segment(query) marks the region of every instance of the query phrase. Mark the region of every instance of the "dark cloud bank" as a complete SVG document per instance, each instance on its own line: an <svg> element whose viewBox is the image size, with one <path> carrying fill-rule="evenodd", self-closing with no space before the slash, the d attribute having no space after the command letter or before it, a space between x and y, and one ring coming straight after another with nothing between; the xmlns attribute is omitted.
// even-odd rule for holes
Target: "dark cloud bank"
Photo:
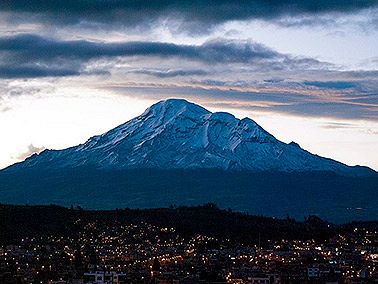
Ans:
<svg viewBox="0 0 378 284"><path fill-rule="evenodd" d="M85 63L93 59L121 57L143 57L176 58L200 62L208 65L221 64L242 64L257 65L262 69L267 68L272 71L277 70L304 69L322 68L328 65L310 58L295 58L285 54L281 54L260 44L252 42L241 42L218 40L207 42L199 46L193 45L179 45L171 43L157 42L130 42L108 43L79 40L68 41L46 38L30 34L19 34L12 36L0 38L0 57L6 58L6 64L0 64L0 78L10 78L60 76L71 76L78 75L83 72ZM167 71L145 70L134 72L148 74L158 77L169 77L191 75L203 75L206 71L192 70ZM106 72L106 70L100 70L95 72Z"/></svg>
<svg viewBox="0 0 378 284"><path fill-rule="evenodd" d="M368 8L377 7L378 3L376 0L274 0L267 1L263 0L184 0L114 0L110 1L100 0L67 0L63 1L59 0L5 0L0 2L0 11L15 13L30 13L38 17L39 21L44 21L56 24L76 24L82 21L92 22L113 23L118 22L122 24L131 26L144 25L149 25L161 18L174 18L182 19L185 23L194 22L209 26L231 20L260 19L276 19L282 17L292 17L324 14L329 13L350 13Z"/></svg>
<svg viewBox="0 0 378 284"><path fill-rule="evenodd" d="M57 58L72 58L89 59L106 56L112 57L117 56L156 56L165 57L174 56L210 62L218 61L237 62L243 62L248 61L252 58L270 58L279 56L278 53L259 44L255 43L239 43L224 41L212 41L200 46L188 45L177 45L172 43L154 42L131 42L109 43L94 42L83 40L78 40L68 41L51 39L29 34L21 34L13 36L0 38L0 51L8 51L17 54L17 57L25 60L49 60Z"/></svg>

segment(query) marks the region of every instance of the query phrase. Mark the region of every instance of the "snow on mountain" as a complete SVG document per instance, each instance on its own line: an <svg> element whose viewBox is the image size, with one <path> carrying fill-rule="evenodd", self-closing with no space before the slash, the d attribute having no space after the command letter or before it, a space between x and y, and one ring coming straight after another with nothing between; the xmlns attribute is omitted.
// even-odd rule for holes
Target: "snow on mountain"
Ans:
<svg viewBox="0 0 378 284"><path fill-rule="evenodd" d="M183 169L216 168L226 170L233 170L301 172L310 171L330 171L343 175L368 175L375 172L365 167L350 167L333 160L314 155L302 149L294 142L287 144L280 141L266 131L250 118L238 119L229 113L219 112L213 113L197 105L181 99L170 99L154 104L141 115L101 135L93 137L83 144L63 150L46 150L39 154L35 154L21 163L15 165L10 168L25 168L34 167L56 169L67 167L89 166L97 168L112 169L147 168L172 169Z"/></svg>

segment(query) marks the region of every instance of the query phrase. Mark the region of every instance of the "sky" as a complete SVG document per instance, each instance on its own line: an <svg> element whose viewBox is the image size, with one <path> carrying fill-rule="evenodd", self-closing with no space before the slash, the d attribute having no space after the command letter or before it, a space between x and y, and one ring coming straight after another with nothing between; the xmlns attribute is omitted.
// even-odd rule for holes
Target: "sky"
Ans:
<svg viewBox="0 0 378 284"><path fill-rule="evenodd" d="M189 1L177 0L91 0L33 0L0 1L0 168L4 168L44 149L61 149L83 143L90 137L104 132L140 114L151 104L166 98L183 98L202 105L212 111L227 111L240 118L250 117L277 138L288 143L293 141L313 153L338 160L349 165L366 165L378 171L378 0L372 0L232 0L193 0Z"/></svg>

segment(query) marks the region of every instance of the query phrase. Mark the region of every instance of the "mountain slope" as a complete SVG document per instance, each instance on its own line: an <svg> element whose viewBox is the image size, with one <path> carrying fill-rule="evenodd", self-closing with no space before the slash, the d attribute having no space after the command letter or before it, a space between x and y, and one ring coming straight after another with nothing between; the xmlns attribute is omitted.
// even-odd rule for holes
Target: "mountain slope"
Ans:
<svg viewBox="0 0 378 284"><path fill-rule="evenodd" d="M167 207L172 204L181 205L197 205L209 202L214 202L222 208L231 208L237 211L247 211L252 214L279 217L284 218L288 215L302 221L304 216L315 215L329 221L340 223L356 220L378 220L378 177L350 177L321 172L301 173L224 171L216 169L180 170L129 169L125 170L108 170L79 167L75 168L55 170L23 169L13 172L0 172L0 202L10 204L56 204L69 207L78 205L84 208L96 209L135 208L146 208Z"/></svg>
<svg viewBox="0 0 378 284"><path fill-rule="evenodd" d="M278 140L249 118L239 120L230 114L221 112L213 113L197 105L188 102L184 100L170 99L158 103L150 107L141 115L101 135L90 138L86 143L63 150L46 150L38 155L34 155L24 161L9 168L8 170L16 170L22 168L38 168L59 169L85 166L100 169L114 169L118 170L140 168L167 169L191 169L212 168L225 170L269 171L296 172L321 171L333 172L341 175L356 176L362 176L374 174L372 170L362 167L350 167L338 162L312 154L302 149L295 143L286 144Z"/></svg>

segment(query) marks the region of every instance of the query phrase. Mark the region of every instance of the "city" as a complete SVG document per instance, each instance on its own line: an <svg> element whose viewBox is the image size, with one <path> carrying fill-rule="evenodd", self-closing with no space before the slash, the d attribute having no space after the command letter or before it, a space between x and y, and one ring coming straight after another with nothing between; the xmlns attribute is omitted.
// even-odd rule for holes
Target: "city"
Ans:
<svg viewBox="0 0 378 284"><path fill-rule="evenodd" d="M98 222L79 218L75 221L78 229L74 237L56 234L34 237L25 237L3 246L0 250L0 283L7 283L175 283L378 283L378 231L365 228L360 224L351 229L346 229L324 241L311 239L305 240L288 239L262 240L260 235L255 244L249 243L244 244L228 238L219 238L199 233L182 234L173 227L162 227L143 221L130 223L117 220L108 224L99 218Z"/></svg>

